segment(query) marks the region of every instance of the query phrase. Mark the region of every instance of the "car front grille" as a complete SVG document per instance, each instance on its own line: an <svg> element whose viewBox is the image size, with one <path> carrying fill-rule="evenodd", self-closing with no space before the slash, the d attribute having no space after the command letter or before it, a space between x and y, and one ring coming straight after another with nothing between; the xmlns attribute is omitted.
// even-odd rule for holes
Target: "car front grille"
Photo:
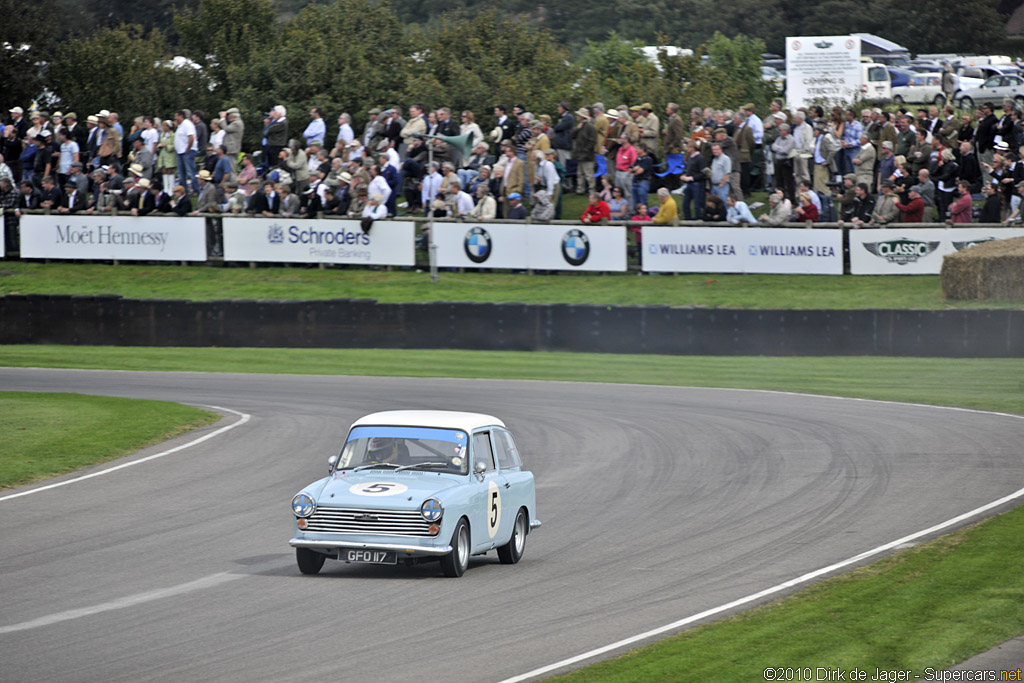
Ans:
<svg viewBox="0 0 1024 683"><path fill-rule="evenodd" d="M307 527L303 530L308 532L358 534L421 537L432 537L429 528L431 524L423 519L418 511L372 510L322 507L317 509L307 520Z"/></svg>

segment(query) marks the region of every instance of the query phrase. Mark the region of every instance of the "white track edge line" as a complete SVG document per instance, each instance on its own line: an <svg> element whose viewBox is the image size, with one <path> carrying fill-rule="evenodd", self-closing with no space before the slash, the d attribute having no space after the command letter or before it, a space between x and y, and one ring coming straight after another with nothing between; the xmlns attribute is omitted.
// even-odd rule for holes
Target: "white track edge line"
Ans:
<svg viewBox="0 0 1024 683"><path fill-rule="evenodd" d="M587 660L668 632L813 580L822 576L895 548L901 545L955 525L1009 502L1024 496L1024 487L1004 497L918 532L908 535L836 563L805 574L763 590L662 626L577 655L511 678L504 679L498 683L520 683ZM962 408L904 403L908 405L927 407L943 407L948 409L974 413L989 414L1024 419L1022 415ZM821 395L823 397L844 400L858 400L871 402L898 403L873 399L860 399L845 397ZM740 391L762 391L766 393L774 393L813 396L820 395L766 390L752 390L736 389Z"/></svg>
<svg viewBox="0 0 1024 683"><path fill-rule="evenodd" d="M202 405L204 407L237 415L240 419L234 422L179 446L148 456L88 474L25 491L0 497L0 502L52 489L88 479L99 476L169 455L191 447L208 440L246 423L251 419L251 415L223 407Z"/></svg>

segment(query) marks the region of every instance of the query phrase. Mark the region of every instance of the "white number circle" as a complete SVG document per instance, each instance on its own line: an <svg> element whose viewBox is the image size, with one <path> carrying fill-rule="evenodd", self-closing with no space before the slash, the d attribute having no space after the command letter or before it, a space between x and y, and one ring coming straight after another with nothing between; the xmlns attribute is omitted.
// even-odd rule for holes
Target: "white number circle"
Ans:
<svg viewBox="0 0 1024 683"><path fill-rule="evenodd" d="M363 496L388 496L400 494L407 491L407 486L398 483L386 482L365 482L352 485L349 489L352 494Z"/></svg>
<svg viewBox="0 0 1024 683"><path fill-rule="evenodd" d="M501 498L500 491L496 483L493 480L489 482L487 498L487 513L488 531L489 537L494 538L498 530L500 524L501 510Z"/></svg>

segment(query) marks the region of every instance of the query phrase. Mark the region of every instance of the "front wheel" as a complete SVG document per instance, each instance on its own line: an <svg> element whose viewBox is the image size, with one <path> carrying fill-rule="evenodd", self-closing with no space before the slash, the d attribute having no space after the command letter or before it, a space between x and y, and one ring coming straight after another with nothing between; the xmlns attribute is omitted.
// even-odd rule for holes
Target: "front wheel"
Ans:
<svg viewBox="0 0 1024 683"><path fill-rule="evenodd" d="M524 510L520 509L515 520L512 534L507 544L498 548L497 553L502 564L516 564L522 557L525 547L525 543L527 531L526 522L526 515Z"/></svg>
<svg viewBox="0 0 1024 683"><path fill-rule="evenodd" d="M454 578L461 577L468 567L470 551L469 529L465 519L460 519L453 533L451 544L452 548L451 552L441 558L441 566L445 576Z"/></svg>
<svg viewBox="0 0 1024 683"><path fill-rule="evenodd" d="M903 97L899 95L895 95L893 98L893 103L899 105L901 105L905 103L905 101Z"/></svg>
<svg viewBox="0 0 1024 683"><path fill-rule="evenodd" d="M946 102L945 96L941 94L935 96L934 101L934 105L938 107L944 106Z"/></svg>
<svg viewBox="0 0 1024 683"><path fill-rule="evenodd" d="M960 107L958 108L965 109L974 109L974 102L971 97L965 96L960 99Z"/></svg>
<svg viewBox="0 0 1024 683"><path fill-rule="evenodd" d="M325 562L326 556L321 553L316 552L308 548L300 547L296 549L296 558L298 567L302 574L311 575L317 575Z"/></svg>

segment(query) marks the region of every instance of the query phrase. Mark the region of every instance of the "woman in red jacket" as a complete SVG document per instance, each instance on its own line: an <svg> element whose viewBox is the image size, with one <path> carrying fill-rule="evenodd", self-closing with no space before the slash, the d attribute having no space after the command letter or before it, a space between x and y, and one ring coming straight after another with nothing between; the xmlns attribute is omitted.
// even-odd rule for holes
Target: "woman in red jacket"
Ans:
<svg viewBox="0 0 1024 683"><path fill-rule="evenodd" d="M583 223L600 223L604 220L610 220L610 209L607 203L601 199L597 193L591 192L589 196L590 203L582 215L581 219Z"/></svg>
<svg viewBox="0 0 1024 683"><path fill-rule="evenodd" d="M819 213L817 207L813 202L808 192L801 192L799 197L800 203L795 212L797 221L814 221L819 219Z"/></svg>
<svg viewBox="0 0 1024 683"><path fill-rule="evenodd" d="M952 223L971 223L973 218L973 207L969 183L961 180L958 184L958 190L960 195L956 201L950 206L950 210L952 218Z"/></svg>

